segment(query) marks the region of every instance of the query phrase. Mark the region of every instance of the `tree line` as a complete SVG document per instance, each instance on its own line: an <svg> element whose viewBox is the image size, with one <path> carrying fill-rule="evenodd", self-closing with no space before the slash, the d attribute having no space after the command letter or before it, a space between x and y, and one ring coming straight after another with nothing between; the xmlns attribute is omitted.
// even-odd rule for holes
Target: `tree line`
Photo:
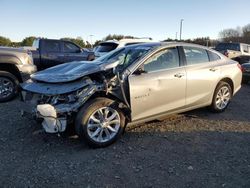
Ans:
<svg viewBox="0 0 250 188"><path fill-rule="evenodd" d="M222 30L219 34L219 40L213 40L208 37L204 37L192 39L182 40L182 42L185 42L198 44L206 46L212 46L214 47L217 43L221 41L224 42L239 42L246 43L250 44L250 24L246 25L242 27L232 28ZM71 41L79 45L80 47L85 48L91 48L97 46L100 42L110 40L114 40L112 39L119 40L124 38L128 38L132 39L138 37L115 34L109 34L101 40L97 40L94 44L92 44L88 41L84 41L83 38L79 37L73 38L65 37L60 39ZM32 36L24 38L21 42L13 42L8 38L1 36L0 37L0 46L20 47L23 46L32 46L33 42L36 37ZM177 41L179 40L168 38L167 39L163 41Z"/></svg>
<svg viewBox="0 0 250 188"><path fill-rule="evenodd" d="M0 46L16 47L27 46L32 46L33 42L37 37L32 36L24 38L21 42L13 42L8 38L1 36L0 37ZM65 37L60 39L65 40L67 40L73 42L77 44L83 48L90 48L93 46L87 41L85 42L81 37L73 38Z"/></svg>
<svg viewBox="0 0 250 188"><path fill-rule="evenodd" d="M248 24L242 27L232 28L226 29L220 32L219 35L222 40L226 42L239 42L246 43L250 44L250 24Z"/></svg>
<svg viewBox="0 0 250 188"><path fill-rule="evenodd" d="M128 39L128 38L133 39L137 38L138 37L121 35L113 34L109 34L101 40L97 40L94 44L90 44L90 42L86 41L85 41L80 37L75 38L71 38L67 37L61 38L63 40L67 40L75 43L79 45L80 47L85 48L91 48L96 46L101 42L109 40L120 40L125 38ZM5 37L0 36L0 46L18 47L25 46L32 46L33 40L37 38L33 36L27 37L20 42L13 42L9 39ZM205 37L201 38L197 38L193 40L187 39L189 40L185 40L185 42L194 43L206 46L212 46L217 42L216 40L212 40L208 37ZM169 38L165 40L163 41L177 41Z"/></svg>

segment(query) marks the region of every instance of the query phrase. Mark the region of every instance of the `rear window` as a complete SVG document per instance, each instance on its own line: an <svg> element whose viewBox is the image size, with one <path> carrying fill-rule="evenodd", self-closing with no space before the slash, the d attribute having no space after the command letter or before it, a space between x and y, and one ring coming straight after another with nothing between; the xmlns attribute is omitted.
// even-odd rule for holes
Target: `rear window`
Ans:
<svg viewBox="0 0 250 188"><path fill-rule="evenodd" d="M221 57L215 53L211 52L212 51L207 51L209 58L210 62L215 61L217 61L221 59Z"/></svg>
<svg viewBox="0 0 250 188"><path fill-rule="evenodd" d="M118 44L114 43L102 43L98 46L97 47L95 51L98 52L109 52L115 50L117 48Z"/></svg>
<svg viewBox="0 0 250 188"><path fill-rule="evenodd" d="M218 51L231 50L236 51L240 51L240 44L234 43L221 43L217 45L215 49Z"/></svg>

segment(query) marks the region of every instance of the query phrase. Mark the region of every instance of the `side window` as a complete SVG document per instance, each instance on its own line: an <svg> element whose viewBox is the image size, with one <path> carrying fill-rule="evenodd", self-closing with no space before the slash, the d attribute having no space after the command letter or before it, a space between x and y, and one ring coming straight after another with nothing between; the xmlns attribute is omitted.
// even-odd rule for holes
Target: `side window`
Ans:
<svg viewBox="0 0 250 188"><path fill-rule="evenodd" d="M215 53L211 52L212 51L207 51L209 58L210 62L217 61L221 59L221 57Z"/></svg>
<svg viewBox="0 0 250 188"><path fill-rule="evenodd" d="M207 51L205 49L194 47L182 47L184 48L184 52L186 57L187 65L199 64L209 62L209 59Z"/></svg>
<svg viewBox="0 0 250 188"><path fill-rule="evenodd" d="M179 67L179 57L178 50L175 46L175 48L169 48L159 52L148 59L144 64L144 69L146 72L150 72L167 69L178 67Z"/></svg>
<svg viewBox="0 0 250 188"><path fill-rule="evenodd" d="M80 51L79 47L69 42L64 42L63 48L64 46L64 52L69 53L76 53L80 52Z"/></svg>
<svg viewBox="0 0 250 188"><path fill-rule="evenodd" d="M44 50L48 52L60 52L60 42L58 41L44 41Z"/></svg>

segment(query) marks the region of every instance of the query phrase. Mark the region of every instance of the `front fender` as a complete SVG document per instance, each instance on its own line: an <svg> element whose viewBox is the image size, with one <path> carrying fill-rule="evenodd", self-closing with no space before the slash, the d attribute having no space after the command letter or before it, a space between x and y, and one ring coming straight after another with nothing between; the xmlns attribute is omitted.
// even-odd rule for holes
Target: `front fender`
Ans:
<svg viewBox="0 0 250 188"><path fill-rule="evenodd" d="M0 55L0 63L4 63L17 64L22 64L21 60L17 57L12 55Z"/></svg>

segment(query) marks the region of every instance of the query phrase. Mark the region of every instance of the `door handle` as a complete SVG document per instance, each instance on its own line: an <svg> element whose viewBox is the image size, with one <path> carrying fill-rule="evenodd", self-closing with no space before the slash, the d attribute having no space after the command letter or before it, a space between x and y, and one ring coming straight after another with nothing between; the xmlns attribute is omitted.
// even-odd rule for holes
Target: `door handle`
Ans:
<svg viewBox="0 0 250 188"><path fill-rule="evenodd" d="M174 75L174 77L181 78L184 76L184 73L178 73Z"/></svg>
<svg viewBox="0 0 250 188"><path fill-rule="evenodd" d="M218 70L219 69L214 68L210 68L209 71L214 72Z"/></svg>

